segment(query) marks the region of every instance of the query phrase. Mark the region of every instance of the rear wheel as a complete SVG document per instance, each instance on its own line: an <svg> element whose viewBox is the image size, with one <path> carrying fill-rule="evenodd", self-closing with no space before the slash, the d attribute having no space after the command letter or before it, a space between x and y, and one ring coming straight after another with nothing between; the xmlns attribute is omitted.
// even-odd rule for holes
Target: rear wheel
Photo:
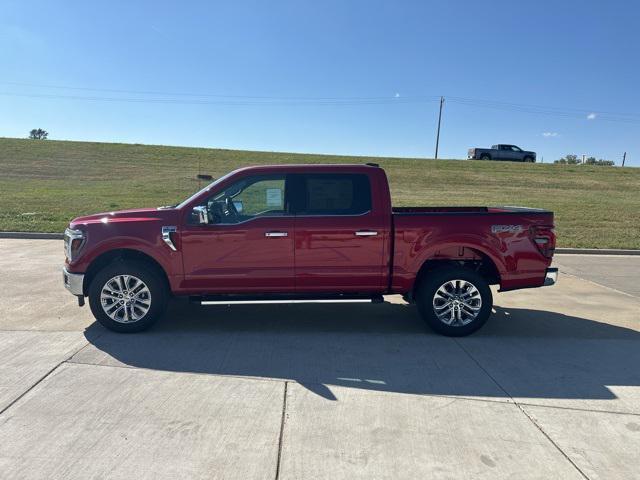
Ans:
<svg viewBox="0 0 640 480"><path fill-rule="evenodd" d="M146 329L153 325L163 313L166 307L167 297L167 289L164 281L154 269L141 262L128 262L118 261L108 265L95 275L89 289L89 304L94 317L105 327L114 331L126 333L138 332Z"/></svg>
<svg viewBox="0 0 640 480"><path fill-rule="evenodd" d="M445 267L428 273L418 286L415 299L421 316L431 329L446 336L465 336L474 332L483 326L490 316L492 307L492 295L491 290L486 280L476 272L462 267Z"/></svg>

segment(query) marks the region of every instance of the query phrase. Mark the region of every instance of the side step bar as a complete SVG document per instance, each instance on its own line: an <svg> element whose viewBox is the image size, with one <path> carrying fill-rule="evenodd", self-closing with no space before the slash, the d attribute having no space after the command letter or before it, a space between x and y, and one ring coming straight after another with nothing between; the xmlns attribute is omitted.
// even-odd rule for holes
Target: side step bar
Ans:
<svg viewBox="0 0 640 480"><path fill-rule="evenodd" d="M189 297L190 302L202 305L240 305L263 304L291 304L314 303L384 303L383 295L308 295L304 294L298 295L283 295L275 294L273 295L227 295L193 296Z"/></svg>

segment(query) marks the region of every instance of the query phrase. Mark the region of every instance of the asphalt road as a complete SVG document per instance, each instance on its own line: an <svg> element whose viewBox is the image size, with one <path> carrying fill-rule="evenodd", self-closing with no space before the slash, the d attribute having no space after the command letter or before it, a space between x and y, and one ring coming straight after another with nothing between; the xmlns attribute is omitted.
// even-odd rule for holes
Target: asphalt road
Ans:
<svg viewBox="0 0 640 480"><path fill-rule="evenodd" d="M640 285L640 257L559 257L560 281L555 287L496 294L494 318L477 334L463 339L442 338L426 330L414 309L393 296L384 305L326 305L198 307L175 301L157 328L139 335L116 335L95 324L87 307L81 309L61 285L62 242L41 240L0 240L0 475L4 479L171 479L175 478L274 479L539 478L637 478L640 465L640 297L632 285Z"/></svg>

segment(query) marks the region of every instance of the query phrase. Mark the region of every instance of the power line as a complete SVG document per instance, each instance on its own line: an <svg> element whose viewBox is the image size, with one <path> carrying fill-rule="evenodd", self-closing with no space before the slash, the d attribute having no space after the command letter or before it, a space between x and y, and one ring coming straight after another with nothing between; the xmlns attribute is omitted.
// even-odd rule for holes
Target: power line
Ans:
<svg viewBox="0 0 640 480"><path fill-rule="evenodd" d="M392 97L388 98L383 97L357 100L348 98L332 100L307 100L287 99L266 101L248 100L189 100L166 98L143 98L121 97L87 96L73 95L26 93L0 92L2 96L33 98L58 99L83 100L93 101L116 102L132 103L202 105L221 105L240 106L244 105L265 106L292 106L335 105L339 106L346 105L365 105L404 104L420 102L436 102L438 99L419 99L421 100L397 98Z"/></svg>
<svg viewBox="0 0 640 480"><path fill-rule="evenodd" d="M225 94L173 92L159 91L137 90L93 88L68 86L25 83L13 82L0 82L0 85L18 86L36 88L83 91L124 94L141 95L155 95L173 97L180 97L184 96L189 97L235 99L262 100L297 101L379 101L383 100L396 101L411 99L411 101L437 101L440 96L415 96L407 97L387 96L365 97L354 96L342 97L324 97L302 96L270 96L248 95L231 95Z"/></svg>
<svg viewBox="0 0 640 480"><path fill-rule="evenodd" d="M585 114L596 113L594 114L610 115L625 116L640 117L640 113L630 113L612 112L593 109L581 109L565 107L556 107L526 104L521 104L494 100L467 98L469 97L462 97L450 96L449 98L456 102L501 107L507 108L528 109L555 112L571 112Z"/></svg>
<svg viewBox="0 0 640 480"><path fill-rule="evenodd" d="M0 82L0 85L34 88L115 94L110 96L45 93L0 92L2 96L33 98L132 103L237 106L345 106L414 104L439 102L441 97L434 95L360 97L356 96L334 97L233 95L205 93L173 92L95 88L12 82ZM599 119L607 121L632 124L640 123L640 113L630 113L612 112L593 109L584 109L515 103L502 101L453 96L447 96L448 102L469 108L502 110L512 112L552 116L560 118L586 118L592 114ZM124 97L119 94L135 95Z"/></svg>
<svg viewBox="0 0 640 480"><path fill-rule="evenodd" d="M461 97L447 97L451 103L455 103L463 106L485 108L522 113L526 113L567 118L589 119L589 118L622 123L635 124L640 123L640 115L633 113L618 113L595 110L579 109L570 109L555 107L545 107L532 105L483 100L468 99Z"/></svg>

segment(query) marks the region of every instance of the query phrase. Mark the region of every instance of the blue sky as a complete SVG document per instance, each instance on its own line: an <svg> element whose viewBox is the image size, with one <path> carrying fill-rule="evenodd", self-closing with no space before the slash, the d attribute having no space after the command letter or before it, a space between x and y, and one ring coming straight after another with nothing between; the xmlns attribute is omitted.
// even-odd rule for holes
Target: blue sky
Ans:
<svg viewBox="0 0 640 480"><path fill-rule="evenodd" d="M47 129L52 139L94 140L264 150L394 156L433 157L439 95L445 95L440 158L462 158L469 147L509 142L537 151L546 163L567 153L586 154L618 161L626 149L630 165L640 166L640 96L637 89L640 70L640 42L637 30L640 4L626 1L373 1L235 1L221 2L105 1L25 2L0 0L0 136L23 137L35 126Z"/></svg>

